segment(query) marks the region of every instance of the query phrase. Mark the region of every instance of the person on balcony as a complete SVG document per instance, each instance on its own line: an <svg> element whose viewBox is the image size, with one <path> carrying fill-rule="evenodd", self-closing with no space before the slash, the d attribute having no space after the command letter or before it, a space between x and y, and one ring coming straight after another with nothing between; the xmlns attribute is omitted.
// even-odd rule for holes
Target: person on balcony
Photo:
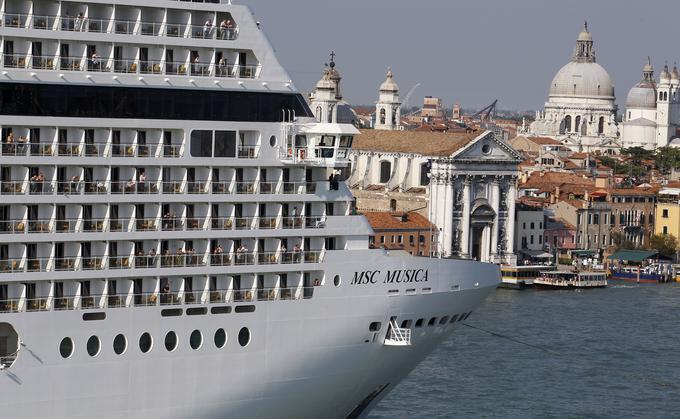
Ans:
<svg viewBox="0 0 680 419"><path fill-rule="evenodd" d="M78 186L80 179L78 175L75 175L71 177L70 184L70 193L77 193L78 187Z"/></svg>
<svg viewBox="0 0 680 419"><path fill-rule="evenodd" d="M76 17L74 30L77 31L84 31L85 29L85 20L84 13L80 12L77 17Z"/></svg>
<svg viewBox="0 0 680 419"><path fill-rule="evenodd" d="M218 76L226 76L226 73L227 61L226 59L223 55L218 62Z"/></svg>
<svg viewBox="0 0 680 419"><path fill-rule="evenodd" d="M299 244L295 244L293 251L293 261L296 263L300 262L301 249Z"/></svg>
<svg viewBox="0 0 680 419"><path fill-rule="evenodd" d="M141 192L144 192L146 189L146 176L145 172L142 172L139 176L139 187Z"/></svg>
<svg viewBox="0 0 680 419"><path fill-rule="evenodd" d="M210 38L211 33L212 29L212 22L208 20L207 20L204 25L203 28L203 38L206 39Z"/></svg>
<svg viewBox="0 0 680 419"><path fill-rule="evenodd" d="M147 261L148 262L148 266L153 267L155 264L155 259L157 254L155 248L153 248L149 251Z"/></svg>

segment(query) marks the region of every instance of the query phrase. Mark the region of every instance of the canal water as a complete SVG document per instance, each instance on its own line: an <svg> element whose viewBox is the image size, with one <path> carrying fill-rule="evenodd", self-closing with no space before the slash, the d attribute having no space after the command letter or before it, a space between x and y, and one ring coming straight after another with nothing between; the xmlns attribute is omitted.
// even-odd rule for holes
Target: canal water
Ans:
<svg viewBox="0 0 680 419"><path fill-rule="evenodd" d="M517 291L500 289L465 322L469 325L505 336L514 340L499 337L459 324L455 333L425 360L377 406L369 418L523 418L527 417L578 418L680 418L680 284L638 286L621 284L604 289L581 291Z"/></svg>

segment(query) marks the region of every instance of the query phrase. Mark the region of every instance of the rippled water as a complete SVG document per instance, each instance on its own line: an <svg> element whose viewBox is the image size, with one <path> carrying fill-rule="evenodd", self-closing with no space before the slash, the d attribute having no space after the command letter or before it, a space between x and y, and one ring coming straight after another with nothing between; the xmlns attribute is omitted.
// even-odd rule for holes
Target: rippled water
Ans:
<svg viewBox="0 0 680 419"><path fill-rule="evenodd" d="M467 320L468 324L502 334L545 349L537 349L497 337L460 325L455 333L412 372L371 414L370 418L537 417L640 417L651 418L680 417L680 284L636 286L614 285L607 289L582 291L525 291L499 290Z"/></svg>

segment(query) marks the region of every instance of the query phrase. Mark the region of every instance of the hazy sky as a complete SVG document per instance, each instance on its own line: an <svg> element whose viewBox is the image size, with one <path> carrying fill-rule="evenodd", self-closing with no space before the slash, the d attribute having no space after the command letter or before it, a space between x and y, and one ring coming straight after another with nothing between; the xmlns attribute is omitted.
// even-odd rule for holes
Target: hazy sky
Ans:
<svg viewBox="0 0 680 419"><path fill-rule="evenodd" d="M651 55L657 76L665 62L680 61L680 0L427 0L232 0L236 3L249 5L273 44L278 56L301 91L310 91L319 78L330 49L336 51L338 67L342 75L345 99L354 104L370 104L376 101L378 85L384 80L387 67L392 67L403 96L417 83L423 83L410 99L410 105L420 105L425 95L441 96L447 106L459 101L464 107L482 107L498 98L502 109L535 109L543 106L551 80L558 69L569 61L577 36L587 18L593 36L599 63L607 69L615 84L618 104L623 106L627 92L641 77L641 70L647 55Z"/></svg>

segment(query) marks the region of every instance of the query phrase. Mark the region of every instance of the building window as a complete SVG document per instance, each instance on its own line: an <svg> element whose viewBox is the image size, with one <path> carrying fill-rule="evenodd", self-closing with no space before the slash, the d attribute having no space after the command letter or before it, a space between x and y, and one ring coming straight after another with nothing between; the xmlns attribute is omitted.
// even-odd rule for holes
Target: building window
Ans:
<svg viewBox="0 0 680 419"><path fill-rule="evenodd" d="M530 223L530 228L531 230L535 229L535 223L533 222Z"/></svg>
<svg viewBox="0 0 680 419"><path fill-rule="evenodd" d="M383 244L385 243L385 236L383 235L381 236L380 237L380 243Z"/></svg>
<svg viewBox="0 0 680 419"><path fill-rule="evenodd" d="M395 242L395 237L396 236L392 235L390 240L393 245Z"/></svg>
<svg viewBox="0 0 680 419"><path fill-rule="evenodd" d="M384 108L383 107L380 111L380 122L378 122L382 125L385 125L386 121L386 112Z"/></svg>
<svg viewBox="0 0 680 419"><path fill-rule="evenodd" d="M593 224L595 224L595 225L599 224L599 214L593 214Z"/></svg>
<svg viewBox="0 0 680 419"><path fill-rule="evenodd" d="M534 245L532 244L534 244L534 235L531 235L530 238L530 244Z"/></svg>
<svg viewBox="0 0 680 419"><path fill-rule="evenodd" d="M429 185L430 181L429 177L430 169L430 164L428 163L424 163L420 165L420 184L421 186L425 186Z"/></svg>
<svg viewBox="0 0 680 419"><path fill-rule="evenodd" d="M425 237L424 235L420 235L419 238L419 242L422 244L426 243L425 242Z"/></svg>
<svg viewBox="0 0 680 419"><path fill-rule="evenodd" d="M538 244L542 244L543 243L542 239L544 238L540 235L538 235Z"/></svg>
<svg viewBox="0 0 680 419"><path fill-rule="evenodd" d="M662 234L667 235L668 233L668 228L667 226L663 226L662 233Z"/></svg>
<svg viewBox="0 0 680 419"><path fill-rule="evenodd" d="M398 243L401 244L403 243L403 235L399 235L398 238Z"/></svg>
<svg viewBox="0 0 680 419"><path fill-rule="evenodd" d="M602 135L604 132L605 117L601 117L599 118L598 127L598 134Z"/></svg>
<svg viewBox="0 0 680 419"><path fill-rule="evenodd" d="M380 178L379 182L382 183L387 183L389 180L391 176L391 163L387 161L382 161L380 164Z"/></svg>
<svg viewBox="0 0 680 419"><path fill-rule="evenodd" d="M411 235L409 237L409 243L412 244L414 243L414 237L415 236Z"/></svg>
<svg viewBox="0 0 680 419"><path fill-rule="evenodd" d="M663 209L662 212L662 218L668 218L669 216L669 210L667 209Z"/></svg>

